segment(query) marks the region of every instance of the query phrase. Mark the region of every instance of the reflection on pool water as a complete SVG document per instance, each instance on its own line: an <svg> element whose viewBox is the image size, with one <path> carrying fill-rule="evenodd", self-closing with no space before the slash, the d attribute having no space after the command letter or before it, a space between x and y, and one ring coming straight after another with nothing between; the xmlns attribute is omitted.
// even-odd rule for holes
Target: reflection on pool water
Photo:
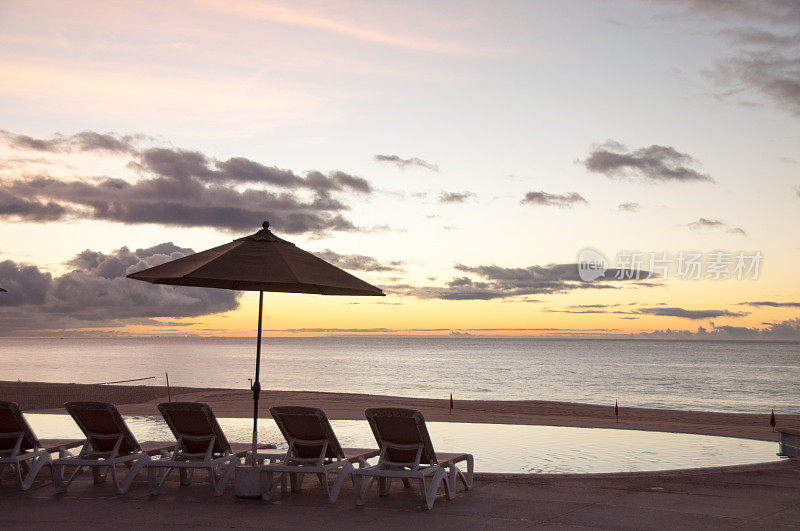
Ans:
<svg viewBox="0 0 800 531"><path fill-rule="evenodd" d="M439 451L469 452L475 456L475 471L480 472L511 473L608 473L693 468L760 463L776 460L776 444L772 442L702 435L591 428L470 423L427 422L428 428L435 448ZM80 438L82 434L69 415L27 414L27 418L39 438ZM334 420L332 424L342 446L375 447L375 441L366 421ZM139 440L174 440L162 418L153 416L125 416L132 431ZM243 418L220 418L219 422L231 442L249 442L252 432L252 420ZM259 442L271 442L285 450L286 444L272 419L259 419Z"/></svg>

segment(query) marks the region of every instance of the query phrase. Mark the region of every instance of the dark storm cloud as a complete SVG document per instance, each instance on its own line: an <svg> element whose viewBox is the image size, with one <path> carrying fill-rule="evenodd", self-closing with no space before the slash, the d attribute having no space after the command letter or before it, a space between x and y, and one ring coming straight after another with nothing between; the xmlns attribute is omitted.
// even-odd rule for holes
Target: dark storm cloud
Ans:
<svg viewBox="0 0 800 531"><path fill-rule="evenodd" d="M471 192L447 192L443 191L439 196L438 201L441 203L462 203L469 199L474 198L475 194Z"/></svg>
<svg viewBox="0 0 800 531"><path fill-rule="evenodd" d="M64 264L73 269L59 276L54 276L34 266L21 264L8 260L0 263L0 282L10 291L0 299L0 333L8 333L60 328L90 328L148 322L143 320L161 317L193 317L229 311L238 308L238 293L233 291L176 286L155 285L126 279L124 275L191 254L191 249L181 248L171 243L163 243L149 248L132 251L125 247L108 254L89 250L80 253Z"/></svg>
<svg viewBox="0 0 800 531"><path fill-rule="evenodd" d="M382 272L391 271L403 271L400 266L405 263L401 261L393 261L383 264L373 257L365 255L355 254L340 254L328 249L313 254L345 270L352 270Z"/></svg>
<svg viewBox="0 0 800 531"><path fill-rule="evenodd" d="M570 208L577 204L588 204L588 201L579 194L575 192L571 192L564 194L553 194L542 191L532 191L526 193L524 198L519 202L522 204L529 204L545 206L556 206L560 208Z"/></svg>
<svg viewBox="0 0 800 531"><path fill-rule="evenodd" d="M691 222L687 226L692 230L722 228L726 228L726 232L733 234L739 234L737 235L747 236L746 231L740 227L729 227L723 222L717 219L703 218L699 218L697 221Z"/></svg>
<svg viewBox="0 0 800 531"><path fill-rule="evenodd" d="M751 302L743 302L738 304L743 305L761 307L789 307L800 308L800 302L788 302L766 301L753 301Z"/></svg>
<svg viewBox="0 0 800 531"><path fill-rule="evenodd" d="M620 282L636 286L645 284L634 278L627 278L623 271L616 269L607 269L606 276L591 282L585 282L580 279L577 264L553 264L545 266L532 266L525 268L507 268L495 265L469 266L458 264L454 267L458 272L467 274L453 278L442 286L424 286L394 285L382 286L383 290L405 296L411 296L422 299L461 300L486 300L503 299L534 294L564 293L580 289L612 289L620 287ZM641 276L646 277L650 272L641 271ZM615 278L619 273L620 279Z"/></svg>
<svg viewBox="0 0 800 531"><path fill-rule="evenodd" d="M677 151L674 147L655 145L632 150L620 143L613 141L608 141L594 147L587 158L581 162L589 171L602 174L610 178L643 178L652 182L715 182L709 175L698 172L691 167L698 163L691 155Z"/></svg>
<svg viewBox="0 0 800 531"><path fill-rule="evenodd" d="M618 205L618 210L628 212L636 212L640 209L640 204L635 202L626 202Z"/></svg>
<svg viewBox="0 0 800 531"><path fill-rule="evenodd" d="M381 162L384 162L392 164L402 169L405 169L410 166L416 166L436 172L440 171L438 165L426 161L416 157L404 159L396 155L388 155L378 154L374 156L374 160Z"/></svg>
<svg viewBox="0 0 800 531"><path fill-rule="evenodd" d="M266 218L281 232L290 234L366 230L357 227L342 214L350 208L345 198L354 194L361 196L370 194L374 191L368 180L340 171L325 173L313 170L300 177L289 170L269 166L241 157L217 161L197 151L157 147L134 149L129 136L124 137L85 132L68 137L60 135L46 141L4 132L3 136L12 148L22 143L52 150L90 149L126 152L130 159L126 166L139 172L141 177L134 182L108 176L65 179L36 174L0 180L0 220L23 221L51 221L63 219L93 219L131 224L150 223L190 227L204 226L233 231L254 230Z"/></svg>
<svg viewBox="0 0 800 531"><path fill-rule="evenodd" d="M733 312L725 310L691 310L675 307L660 307L656 308L638 308L635 313L659 316L677 317L696 320L699 319L706 319L720 317L742 317L750 314L747 312Z"/></svg>

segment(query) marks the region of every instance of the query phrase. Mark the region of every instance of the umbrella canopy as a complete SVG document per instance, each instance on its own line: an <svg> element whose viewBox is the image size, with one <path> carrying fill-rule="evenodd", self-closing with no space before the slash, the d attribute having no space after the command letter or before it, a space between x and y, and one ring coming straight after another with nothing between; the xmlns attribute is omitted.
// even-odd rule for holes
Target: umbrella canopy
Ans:
<svg viewBox="0 0 800 531"><path fill-rule="evenodd" d="M253 410L253 456L257 453L257 436L258 401L261 387L259 379L263 301L263 292L285 292L330 295L369 296L384 296L383 291L362 280L274 235L269 229L269 223L265 221L258 232L217 247L181 258L128 275L128 278L159 284L217 288L237 290L259 291L259 310L255 376L252 387L254 405Z"/></svg>
<svg viewBox="0 0 800 531"><path fill-rule="evenodd" d="M383 292L378 288L367 283L321 259L272 234L268 222L264 222L263 229L252 235L237 239L229 243L128 275L128 278L161 284L207 287L237 290L303 293L328 295L383 296Z"/></svg>

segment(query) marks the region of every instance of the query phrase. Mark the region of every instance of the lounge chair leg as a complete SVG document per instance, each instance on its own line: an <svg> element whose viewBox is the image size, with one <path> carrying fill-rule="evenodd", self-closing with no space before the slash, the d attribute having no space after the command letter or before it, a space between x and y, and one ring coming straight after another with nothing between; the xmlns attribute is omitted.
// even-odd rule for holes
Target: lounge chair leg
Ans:
<svg viewBox="0 0 800 531"><path fill-rule="evenodd" d="M215 496L221 496L231 476L234 472L238 460L233 459L227 464L225 466L224 470L219 479L216 486L214 493Z"/></svg>
<svg viewBox="0 0 800 531"><path fill-rule="evenodd" d="M180 486L187 486L191 484L191 472L189 469L179 468L180 482Z"/></svg>
<svg viewBox="0 0 800 531"><path fill-rule="evenodd" d="M446 499L450 500L455 498L456 492L456 475L460 472L455 465L451 465L448 470L446 476L444 480L446 495Z"/></svg>
<svg viewBox="0 0 800 531"><path fill-rule="evenodd" d="M123 493L121 492L120 491L120 486L118 480L116 468L116 465L113 465L109 467L113 483L118 492Z"/></svg>
<svg viewBox="0 0 800 531"><path fill-rule="evenodd" d="M356 499L356 505L360 506L364 505L364 495L366 487L363 476L356 474L351 474L352 481Z"/></svg>
<svg viewBox="0 0 800 531"><path fill-rule="evenodd" d="M329 503L335 503L338 497L339 492L345 481L348 475L353 475L354 468L352 464L346 461L337 474L332 487L328 493Z"/></svg>
<svg viewBox="0 0 800 531"><path fill-rule="evenodd" d="M150 457L146 454L142 453L138 459L133 462L129 472L128 472L123 480L118 487L118 492L122 494L126 493L139 472L149 463Z"/></svg>
<svg viewBox="0 0 800 531"><path fill-rule="evenodd" d="M391 477L379 477L377 481L379 486L379 496L385 496L390 493L391 481Z"/></svg>
<svg viewBox="0 0 800 531"><path fill-rule="evenodd" d="M159 480L158 476L160 471L155 467L150 466L152 467L148 467L147 473L148 477L148 482L151 496L155 496L159 494Z"/></svg>
<svg viewBox="0 0 800 531"><path fill-rule="evenodd" d="M16 463L12 465L15 471L19 485L22 487L24 482L21 470L21 465L20 463Z"/></svg>
<svg viewBox="0 0 800 531"><path fill-rule="evenodd" d="M459 469L459 474L462 481L467 491L472 490L473 486L474 464L474 458L471 454L467 456L467 470L466 477Z"/></svg>
<svg viewBox="0 0 800 531"><path fill-rule="evenodd" d="M45 452L35 457L22 485L21 484L22 490L28 490L32 485L42 467L46 464L51 463L51 459L49 453Z"/></svg>
<svg viewBox="0 0 800 531"><path fill-rule="evenodd" d="M94 484L101 484L105 482L107 473L109 467L97 466L92 468L93 478Z"/></svg>
<svg viewBox="0 0 800 531"><path fill-rule="evenodd" d="M434 504L435 498L437 494L439 485L445 477L446 473L445 468L438 468L433 477L426 493L424 487L424 479L420 480L422 484L423 492L423 498L426 504L428 510L432 509Z"/></svg>
<svg viewBox="0 0 800 531"><path fill-rule="evenodd" d="M274 480L274 473L271 471L266 471L266 488L262 495L262 500L268 501L272 500L274 490L277 488L278 484ZM282 488L283 490L283 483L285 483L285 473L280 473L281 478ZM284 489L281 493L285 493Z"/></svg>
<svg viewBox="0 0 800 531"><path fill-rule="evenodd" d="M64 484L64 477L65 465L59 465L51 464L51 470L52 480L57 493L62 493L66 492L66 487Z"/></svg>
<svg viewBox="0 0 800 531"><path fill-rule="evenodd" d="M217 477L214 469L211 465L207 470L209 478L209 482L211 485L212 489L216 494L216 481Z"/></svg>
<svg viewBox="0 0 800 531"><path fill-rule="evenodd" d="M302 486L304 478L304 473L291 473L290 478L291 488L292 492L298 492L302 490Z"/></svg>
<svg viewBox="0 0 800 531"><path fill-rule="evenodd" d="M328 482L327 473L316 473L321 485L323 488L328 499L329 503L331 503L331 496L330 487Z"/></svg>

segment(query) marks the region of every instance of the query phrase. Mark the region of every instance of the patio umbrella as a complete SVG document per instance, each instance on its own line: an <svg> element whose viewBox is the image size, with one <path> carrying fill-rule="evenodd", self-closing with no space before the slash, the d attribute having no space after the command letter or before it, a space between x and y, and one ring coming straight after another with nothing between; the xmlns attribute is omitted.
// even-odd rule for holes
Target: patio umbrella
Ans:
<svg viewBox="0 0 800 531"><path fill-rule="evenodd" d="M283 292L327 295L380 296L385 295L380 289L297 247L293 244L275 236L269 229L269 223L265 221L262 225L263 229L254 234L237 239L227 244L187 256L128 275L128 278L159 284L177 285L255 291L259 291L259 306L255 374L252 386L253 400L253 455L255 455L257 444L258 401L261 388L259 380L263 305L263 292Z"/></svg>

